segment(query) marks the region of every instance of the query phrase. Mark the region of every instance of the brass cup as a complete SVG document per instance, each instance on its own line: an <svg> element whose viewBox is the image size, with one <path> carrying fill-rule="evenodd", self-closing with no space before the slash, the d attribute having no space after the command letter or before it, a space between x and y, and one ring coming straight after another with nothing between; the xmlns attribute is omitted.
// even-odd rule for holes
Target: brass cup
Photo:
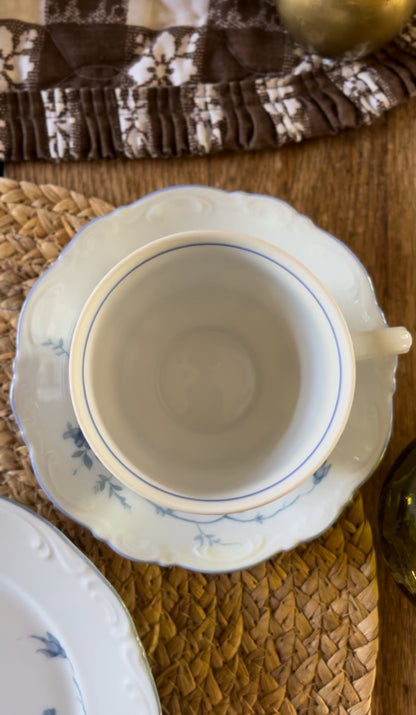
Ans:
<svg viewBox="0 0 416 715"><path fill-rule="evenodd" d="M416 0L276 0L281 21L293 38L307 48L325 57L339 57L346 54L358 58L377 50L394 38L416 9Z"/></svg>

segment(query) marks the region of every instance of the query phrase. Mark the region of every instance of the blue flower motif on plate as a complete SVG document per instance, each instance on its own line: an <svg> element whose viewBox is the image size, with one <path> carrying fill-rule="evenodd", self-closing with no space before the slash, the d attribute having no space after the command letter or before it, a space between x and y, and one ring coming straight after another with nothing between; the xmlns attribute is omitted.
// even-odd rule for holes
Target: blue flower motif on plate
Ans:
<svg viewBox="0 0 416 715"><path fill-rule="evenodd" d="M42 647L38 648L37 652L42 654L50 659L61 658L67 661L69 665L73 682L77 693L77 699L80 703L83 714L86 715L86 712L81 690L75 675L73 666L59 640L51 633L47 630L46 636L32 635L30 637L38 641L42 644ZM56 708L47 708L42 713L42 715L57 715L57 711Z"/></svg>
<svg viewBox="0 0 416 715"><path fill-rule="evenodd" d="M31 636L32 638L37 640L44 644L44 647L38 648L37 652L39 652L43 654L49 658L53 658L57 657L66 658L67 656L65 651L58 640L50 632L46 632L46 637L34 635Z"/></svg>

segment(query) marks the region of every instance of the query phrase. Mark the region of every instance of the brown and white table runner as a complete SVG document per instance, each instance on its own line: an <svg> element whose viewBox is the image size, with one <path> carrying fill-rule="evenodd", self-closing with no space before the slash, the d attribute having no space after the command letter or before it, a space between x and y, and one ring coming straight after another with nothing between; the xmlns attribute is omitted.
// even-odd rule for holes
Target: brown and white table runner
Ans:
<svg viewBox="0 0 416 715"><path fill-rule="evenodd" d="M0 0L0 159L13 162L26 159L71 160L122 157L162 157L270 148L367 124L416 93L416 14L392 44L360 61L333 61L309 53L293 42L280 24L274 0Z"/></svg>

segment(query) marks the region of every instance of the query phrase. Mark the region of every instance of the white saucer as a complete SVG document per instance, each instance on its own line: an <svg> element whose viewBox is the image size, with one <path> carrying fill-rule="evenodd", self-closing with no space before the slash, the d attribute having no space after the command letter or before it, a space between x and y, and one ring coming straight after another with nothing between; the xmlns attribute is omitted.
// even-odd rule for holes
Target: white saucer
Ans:
<svg viewBox="0 0 416 715"><path fill-rule="evenodd" d="M107 472L91 452L77 426L70 398L68 380L68 356L73 330L82 306L96 284L115 263L135 249L166 234L194 229L217 229L245 232L272 242L294 255L313 271L334 296L352 330L374 329L386 324L376 300L368 274L353 253L341 242L314 226L311 221L280 200L265 196L226 192L208 187L184 186L162 190L90 223L77 234L58 260L35 285L27 299L20 318L12 395L13 410L27 444L38 480L51 499L62 511L89 528L98 537L129 558L162 564L175 564L206 572L245 568L317 535L331 525L356 490L377 466L390 438L396 357L358 362L356 392L349 423L330 459L314 476L293 492L262 508L230 516L205 517L162 509L129 491Z"/></svg>
<svg viewBox="0 0 416 715"><path fill-rule="evenodd" d="M140 641L124 606L115 591L99 572L60 532L39 516L7 499L0 499L0 662L0 713L13 715L85 715L95 713L102 715L129 714L156 715L161 712L157 691Z"/></svg>

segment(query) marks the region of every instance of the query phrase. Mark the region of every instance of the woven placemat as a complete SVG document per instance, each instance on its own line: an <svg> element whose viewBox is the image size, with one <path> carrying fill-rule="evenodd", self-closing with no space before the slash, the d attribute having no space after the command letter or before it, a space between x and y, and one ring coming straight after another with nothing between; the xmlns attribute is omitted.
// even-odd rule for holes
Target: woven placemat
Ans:
<svg viewBox="0 0 416 715"><path fill-rule="evenodd" d="M319 715L364 715L370 712L378 643L377 581L371 529L364 515L361 497L357 495L337 523L319 538L250 569L229 574L205 575L185 570L133 562L117 554L58 511L43 493L32 471L27 447L23 444L10 410L9 393L18 317L23 300L39 275L55 260L63 246L86 221L113 209L107 202L56 186L14 181L2 178L0 182L0 411L0 493L37 511L61 529L97 566L118 591L132 615L145 648L156 682L164 713L171 715L215 713L222 715L244 714Z"/></svg>

